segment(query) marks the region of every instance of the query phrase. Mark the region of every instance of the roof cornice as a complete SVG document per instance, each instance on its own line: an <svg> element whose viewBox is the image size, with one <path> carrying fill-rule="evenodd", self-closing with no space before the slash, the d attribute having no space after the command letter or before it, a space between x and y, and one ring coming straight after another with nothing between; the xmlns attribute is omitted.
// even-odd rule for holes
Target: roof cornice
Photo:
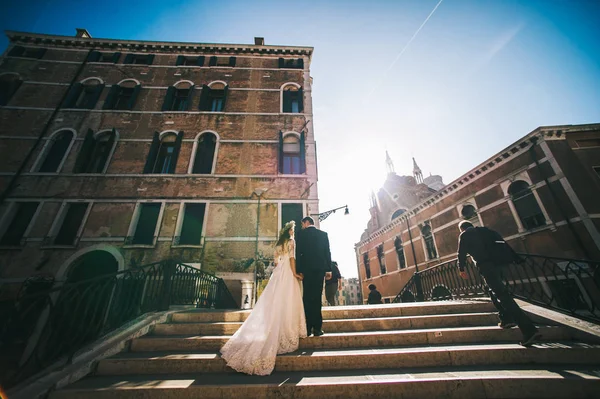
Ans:
<svg viewBox="0 0 600 399"><path fill-rule="evenodd" d="M100 48L148 52L154 51L167 52L190 52L238 54L291 55L303 55L311 57L314 49L313 47L293 46L254 45L248 44L222 44L179 42L168 42L90 38L84 38L69 36L41 34L7 30L5 33L10 42L41 45L42 44L64 46L69 46L88 49L93 48Z"/></svg>

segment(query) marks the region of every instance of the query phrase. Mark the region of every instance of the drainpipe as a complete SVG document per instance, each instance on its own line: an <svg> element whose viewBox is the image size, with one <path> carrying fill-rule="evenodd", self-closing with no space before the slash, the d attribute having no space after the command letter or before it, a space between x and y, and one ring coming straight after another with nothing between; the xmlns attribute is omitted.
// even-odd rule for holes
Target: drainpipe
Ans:
<svg viewBox="0 0 600 399"><path fill-rule="evenodd" d="M535 146L538 141L538 137L532 137L531 140L532 144L528 150L531 157L539 171L546 185L549 189L551 195L560 212L577 243L586 258L587 259L591 259L590 255L585 246L582 239L575 229L569 218L558 197L545 174L540 166L539 162L535 153Z"/></svg>
<svg viewBox="0 0 600 399"><path fill-rule="evenodd" d="M87 63L89 56L93 49L90 49L72 79L67 89L63 94L61 98L44 127L40 134L27 154L16 172L11 178L6 187L0 195L0 206L10 194L11 191L17 186L16 183L18 179L22 174L26 166L37 148L44 138L57 115L67 95L70 91L74 83L78 81L80 75Z"/></svg>

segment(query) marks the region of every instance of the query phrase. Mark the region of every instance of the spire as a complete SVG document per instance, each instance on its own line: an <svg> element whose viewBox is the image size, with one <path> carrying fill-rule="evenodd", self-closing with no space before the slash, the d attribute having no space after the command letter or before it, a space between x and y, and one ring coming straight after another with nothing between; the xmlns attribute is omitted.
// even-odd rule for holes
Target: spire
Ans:
<svg viewBox="0 0 600 399"><path fill-rule="evenodd" d="M417 182L418 183L423 183L423 178L421 169L419 167L416 162L414 157L412 158L413 162L413 175Z"/></svg>
<svg viewBox="0 0 600 399"><path fill-rule="evenodd" d="M395 174L394 166L392 161L386 149L386 165L388 174Z"/></svg>

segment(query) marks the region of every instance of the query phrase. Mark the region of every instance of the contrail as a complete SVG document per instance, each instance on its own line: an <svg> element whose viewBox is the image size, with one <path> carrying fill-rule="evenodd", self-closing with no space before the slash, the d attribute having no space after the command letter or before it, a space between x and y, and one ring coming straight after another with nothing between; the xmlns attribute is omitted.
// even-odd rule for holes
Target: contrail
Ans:
<svg viewBox="0 0 600 399"><path fill-rule="evenodd" d="M415 32L387 69L384 73L382 78L380 82L375 86L367 96L366 99L367 101L373 93L380 85L383 81L388 72L390 71L410 45L434 13L444 0L440 0L426 18L420 26Z"/></svg>

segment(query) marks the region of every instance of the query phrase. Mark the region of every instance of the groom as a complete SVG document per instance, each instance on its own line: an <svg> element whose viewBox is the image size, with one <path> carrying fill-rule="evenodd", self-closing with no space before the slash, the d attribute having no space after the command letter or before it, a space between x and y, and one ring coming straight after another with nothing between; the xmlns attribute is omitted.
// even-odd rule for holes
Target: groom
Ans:
<svg viewBox="0 0 600 399"><path fill-rule="evenodd" d="M307 335L321 336L325 333L322 330L321 299L323 288L324 278L330 279L332 274L331 263L331 256L329 244L328 235L314 226L314 220L309 216L302 219L302 229L296 238L297 246L296 250L297 266L297 272L303 274L303 301L307 325Z"/></svg>

